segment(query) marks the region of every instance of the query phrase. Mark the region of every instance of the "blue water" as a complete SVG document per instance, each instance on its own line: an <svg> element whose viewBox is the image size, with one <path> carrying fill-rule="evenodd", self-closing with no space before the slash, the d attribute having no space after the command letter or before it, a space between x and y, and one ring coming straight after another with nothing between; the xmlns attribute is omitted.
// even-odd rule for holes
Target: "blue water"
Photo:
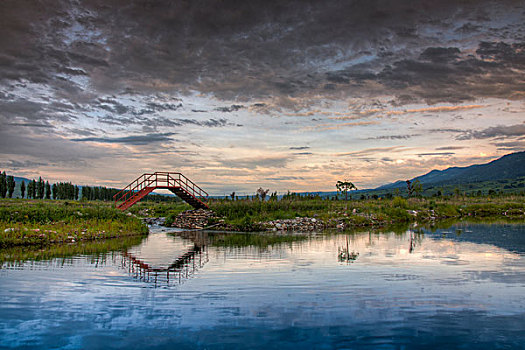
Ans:
<svg viewBox="0 0 525 350"><path fill-rule="evenodd" d="M290 349L406 349L429 348L452 349L525 349L525 225L468 225L462 224L439 230L408 230L396 233L314 234L292 242L266 244L248 239L243 243L228 243L223 236L201 233L197 234L169 235L164 232L152 233L139 245L127 249L95 255L84 255L40 261L4 262L0 274L0 348L41 349L196 349L234 349L239 348ZM348 245L349 251L356 253L355 260L339 260L339 252Z"/></svg>

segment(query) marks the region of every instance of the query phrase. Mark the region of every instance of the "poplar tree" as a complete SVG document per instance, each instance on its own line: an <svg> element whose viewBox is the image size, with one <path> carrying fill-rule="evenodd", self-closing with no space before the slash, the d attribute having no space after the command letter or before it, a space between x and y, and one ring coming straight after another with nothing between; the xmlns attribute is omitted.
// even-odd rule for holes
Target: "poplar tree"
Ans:
<svg viewBox="0 0 525 350"><path fill-rule="evenodd" d="M45 198L47 199L51 199L51 187L48 181L46 181L45 188Z"/></svg>
<svg viewBox="0 0 525 350"><path fill-rule="evenodd" d="M39 199L43 199L45 194L45 184L42 178L40 177L39 176L38 185L38 197Z"/></svg>
<svg viewBox="0 0 525 350"><path fill-rule="evenodd" d="M29 181L27 187L27 197L28 199L32 198L33 185L32 181Z"/></svg>
<svg viewBox="0 0 525 350"><path fill-rule="evenodd" d="M15 181L13 176L12 175L8 175L10 176L7 176L7 181L6 179L7 184L8 196L9 198L13 198L12 197L15 187Z"/></svg>
<svg viewBox="0 0 525 350"><path fill-rule="evenodd" d="M23 180L20 185L21 196L22 200L24 197L26 188L25 183Z"/></svg>
<svg viewBox="0 0 525 350"><path fill-rule="evenodd" d="M5 198L7 193L7 182L6 175L5 171L1 173L0 174L0 196L3 198Z"/></svg>
<svg viewBox="0 0 525 350"><path fill-rule="evenodd" d="M37 184L36 180L33 179L32 182L32 188L31 195L33 199L36 199L37 197Z"/></svg>
<svg viewBox="0 0 525 350"><path fill-rule="evenodd" d="M57 190L58 191L57 185L56 183L52 185L52 194L54 201L55 199L56 201L58 194Z"/></svg>

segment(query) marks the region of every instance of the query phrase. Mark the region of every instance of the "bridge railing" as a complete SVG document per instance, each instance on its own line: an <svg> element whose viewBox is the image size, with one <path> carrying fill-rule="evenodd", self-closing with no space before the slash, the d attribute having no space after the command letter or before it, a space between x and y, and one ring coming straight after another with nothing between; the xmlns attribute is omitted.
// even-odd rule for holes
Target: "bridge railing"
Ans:
<svg viewBox="0 0 525 350"><path fill-rule="evenodd" d="M196 198L200 197L201 198L208 199L208 193L182 174L177 172L157 172L153 173L144 173L112 197L115 199L115 206L118 206L118 201L123 203L140 194L138 193L146 188L175 188L179 187L191 195Z"/></svg>

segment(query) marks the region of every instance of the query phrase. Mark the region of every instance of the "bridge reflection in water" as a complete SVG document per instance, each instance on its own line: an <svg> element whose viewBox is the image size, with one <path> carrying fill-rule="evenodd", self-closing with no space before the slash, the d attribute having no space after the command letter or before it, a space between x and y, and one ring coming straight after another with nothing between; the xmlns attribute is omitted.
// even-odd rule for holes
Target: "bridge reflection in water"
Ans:
<svg viewBox="0 0 525 350"><path fill-rule="evenodd" d="M209 260L207 247L208 237L204 232L187 231L167 234L165 233L158 233L150 234L148 237L141 245L122 252L120 266L128 271L131 276L136 279L151 284L156 287L177 285L194 276L196 272L204 266Z"/></svg>

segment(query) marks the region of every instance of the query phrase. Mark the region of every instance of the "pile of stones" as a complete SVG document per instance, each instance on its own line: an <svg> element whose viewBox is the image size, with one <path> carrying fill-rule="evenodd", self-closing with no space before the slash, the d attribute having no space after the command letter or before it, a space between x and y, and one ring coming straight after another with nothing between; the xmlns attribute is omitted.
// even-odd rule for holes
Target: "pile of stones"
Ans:
<svg viewBox="0 0 525 350"><path fill-rule="evenodd" d="M200 209L195 210L191 210L185 211L181 213L175 218L173 222L170 226L179 228L188 229L202 229L207 227L208 223L211 218L215 218L214 212L210 210Z"/></svg>
<svg viewBox="0 0 525 350"><path fill-rule="evenodd" d="M326 226L324 222L320 220L315 218L301 217L297 217L294 219L288 219L276 220L265 222L259 223L269 231L297 231L301 232L314 231L320 230L325 228Z"/></svg>

